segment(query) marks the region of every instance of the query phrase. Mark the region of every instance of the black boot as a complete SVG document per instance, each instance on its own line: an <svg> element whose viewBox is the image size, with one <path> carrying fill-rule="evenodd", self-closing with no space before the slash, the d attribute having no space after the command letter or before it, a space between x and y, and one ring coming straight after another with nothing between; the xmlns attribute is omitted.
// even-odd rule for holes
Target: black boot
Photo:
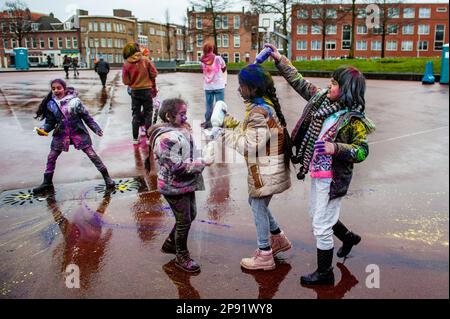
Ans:
<svg viewBox="0 0 450 319"><path fill-rule="evenodd" d="M187 272L199 272L200 268L199 264L192 259L188 251L184 251L176 254L175 263L176 266L181 269Z"/></svg>
<svg viewBox="0 0 450 319"><path fill-rule="evenodd" d="M39 186L33 189L33 194L37 195L39 194L43 194L47 192L52 192L54 191L54 187L52 182L53 174L54 173L44 173L44 178L43 183Z"/></svg>
<svg viewBox="0 0 450 319"><path fill-rule="evenodd" d="M175 240L169 236L170 237L167 237L160 250L164 253L167 254L176 254Z"/></svg>
<svg viewBox="0 0 450 319"><path fill-rule="evenodd" d="M357 245L361 240L360 236L354 233L349 231L343 223L339 220L338 221L332 228L335 235L335 236L343 242L343 246L337 251L337 256L341 258L347 256L350 252L353 246Z"/></svg>
<svg viewBox="0 0 450 319"><path fill-rule="evenodd" d="M332 264L333 254L333 249L327 250L323 250L317 249L317 261L318 267L316 271L306 276L301 276L300 281L302 285L334 285L334 276Z"/></svg>
<svg viewBox="0 0 450 319"><path fill-rule="evenodd" d="M115 183L111 178L106 168L100 171L103 177L105 182L106 190L111 190L115 189Z"/></svg>

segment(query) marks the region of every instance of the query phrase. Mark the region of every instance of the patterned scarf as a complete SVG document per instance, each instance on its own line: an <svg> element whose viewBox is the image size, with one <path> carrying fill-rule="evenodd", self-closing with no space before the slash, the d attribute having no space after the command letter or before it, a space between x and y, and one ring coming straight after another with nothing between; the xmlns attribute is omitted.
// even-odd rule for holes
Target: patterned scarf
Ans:
<svg viewBox="0 0 450 319"><path fill-rule="evenodd" d="M321 131L324 120L329 116L341 109L341 105L337 102L331 102L324 93L314 104L304 119L305 123L309 123L306 133L299 148L297 150L296 159L298 163L302 163L298 175L297 174L298 179L304 179L305 175L308 173L311 160L314 153L314 146Z"/></svg>

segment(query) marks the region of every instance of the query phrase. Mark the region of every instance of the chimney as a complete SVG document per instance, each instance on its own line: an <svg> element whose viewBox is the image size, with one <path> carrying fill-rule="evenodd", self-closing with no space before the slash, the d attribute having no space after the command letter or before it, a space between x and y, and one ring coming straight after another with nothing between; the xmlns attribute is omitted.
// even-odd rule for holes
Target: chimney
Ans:
<svg viewBox="0 0 450 319"><path fill-rule="evenodd" d="M49 15L49 17L54 18L54 14L51 12Z"/></svg>

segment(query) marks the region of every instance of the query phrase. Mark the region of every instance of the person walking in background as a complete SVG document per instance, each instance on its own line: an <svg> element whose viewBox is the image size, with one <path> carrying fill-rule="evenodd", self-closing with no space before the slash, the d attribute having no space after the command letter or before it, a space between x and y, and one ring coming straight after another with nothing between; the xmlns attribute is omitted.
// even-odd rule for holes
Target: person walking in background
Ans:
<svg viewBox="0 0 450 319"><path fill-rule="evenodd" d="M155 81L158 73L154 65L148 57L143 56L138 43L128 43L123 50L123 58L126 60L122 68L122 79L123 83L131 88L132 110L132 126L133 144L139 144L139 129L142 117L141 112L143 114L146 131L146 133L152 124L153 101L152 100L157 91Z"/></svg>
<svg viewBox="0 0 450 319"><path fill-rule="evenodd" d="M66 55L64 55L63 62L63 68L65 72L66 78L67 80L69 77L69 69L71 65L71 58Z"/></svg>
<svg viewBox="0 0 450 319"><path fill-rule="evenodd" d="M107 87L106 86L106 82L108 73L109 73L110 69L109 63L106 61L104 61L103 57L100 57L98 62L95 65L94 69L95 71L99 76L100 77L103 88Z"/></svg>
<svg viewBox="0 0 450 319"><path fill-rule="evenodd" d="M203 54L201 58L201 66L204 78L204 86L206 103L205 122L200 125L204 128L210 128L211 124L210 120L215 102L220 101L224 101L224 94L225 88L224 73L226 70L226 64L222 57L214 54L214 44L206 42L203 47Z"/></svg>

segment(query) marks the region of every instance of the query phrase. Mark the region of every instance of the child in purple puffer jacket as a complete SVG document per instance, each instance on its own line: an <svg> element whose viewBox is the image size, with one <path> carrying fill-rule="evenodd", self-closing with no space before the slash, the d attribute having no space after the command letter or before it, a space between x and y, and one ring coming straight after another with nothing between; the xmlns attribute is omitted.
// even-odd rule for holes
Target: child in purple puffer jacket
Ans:
<svg viewBox="0 0 450 319"><path fill-rule="evenodd" d="M43 183L39 186L33 189L33 194L42 194L53 190L53 185L52 181L57 159L62 151L68 151L70 145L74 145L75 149L81 150L86 154L103 176L105 183L106 189L110 190L115 188L115 183L110 177L106 167L101 160L92 147L92 142L85 124L94 132L99 136L103 136L103 132L99 126L89 114L88 111L77 96L77 91L73 88L67 86L64 80L60 79L51 80L51 90L41 103L36 113L36 118L45 119L45 123L40 128L37 132L40 135L48 135L44 134L54 130L50 154L49 152Z"/></svg>

